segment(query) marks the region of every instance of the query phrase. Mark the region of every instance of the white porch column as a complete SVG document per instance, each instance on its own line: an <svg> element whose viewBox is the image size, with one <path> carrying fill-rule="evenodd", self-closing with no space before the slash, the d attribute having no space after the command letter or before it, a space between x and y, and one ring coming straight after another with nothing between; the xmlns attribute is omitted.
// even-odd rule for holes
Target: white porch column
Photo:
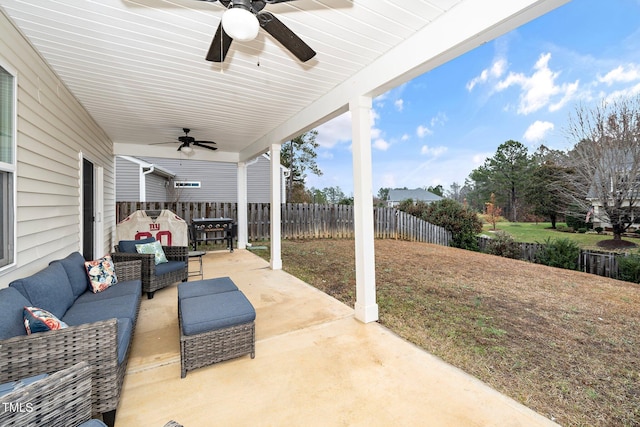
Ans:
<svg viewBox="0 0 640 427"><path fill-rule="evenodd" d="M237 249L245 249L248 238L247 231L248 233L247 220L247 166L245 162L239 162L237 165L237 218L238 222L237 227Z"/></svg>
<svg viewBox="0 0 640 427"><path fill-rule="evenodd" d="M355 318L365 323L373 322L378 320L378 306L376 302L374 232L373 209L372 176L371 141L371 114L372 102L371 97L360 96L350 101L349 106L352 117L352 141L354 184L355 256L356 260L356 291Z"/></svg>
<svg viewBox="0 0 640 427"><path fill-rule="evenodd" d="M276 270L282 269L281 246L281 181L280 156L281 144L272 144L270 150L271 192L270 219L271 252L270 256L271 260L270 263L271 269Z"/></svg>

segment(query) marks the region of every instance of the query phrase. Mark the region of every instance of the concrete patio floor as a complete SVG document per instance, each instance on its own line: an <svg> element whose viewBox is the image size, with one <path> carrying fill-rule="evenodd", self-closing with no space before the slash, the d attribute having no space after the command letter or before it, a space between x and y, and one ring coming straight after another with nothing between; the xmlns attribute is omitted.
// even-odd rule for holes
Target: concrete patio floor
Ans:
<svg viewBox="0 0 640 427"><path fill-rule="evenodd" d="M354 319L354 310L285 272L271 270L265 261L246 250L208 252L204 257L204 278L230 276L256 308L256 358L247 356L192 371L184 379L180 379L179 340L177 313L177 285L158 291L152 300L143 298L116 420L116 427L160 427L172 419L187 427L214 426L498 426L551 426L556 424L401 338L377 323L363 324Z"/></svg>

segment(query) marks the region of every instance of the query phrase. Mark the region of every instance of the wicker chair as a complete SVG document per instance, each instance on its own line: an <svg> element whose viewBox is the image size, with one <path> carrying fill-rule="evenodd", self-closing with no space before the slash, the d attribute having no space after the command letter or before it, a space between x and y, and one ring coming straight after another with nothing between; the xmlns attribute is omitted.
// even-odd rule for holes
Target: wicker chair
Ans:
<svg viewBox="0 0 640 427"><path fill-rule="evenodd" d="M163 250L166 256L169 261L180 261L184 262L184 268L163 274L157 274L153 254L144 254L121 252L117 244L114 248L115 252L111 254L114 263L135 260L142 260L142 274L141 278L142 284L142 291L147 293L148 299L152 299L156 291L163 288L178 282L185 282L188 278L188 252L189 248L186 246L163 246Z"/></svg>
<svg viewBox="0 0 640 427"><path fill-rule="evenodd" d="M68 368L56 372L44 378L10 392L0 397L0 423L3 427L48 426L63 426L76 427L91 419L91 401L88 397L91 393L91 368L87 362L80 362Z"/></svg>
<svg viewBox="0 0 640 427"><path fill-rule="evenodd" d="M52 373L70 367L79 361L87 361L91 366L91 407L92 413L102 413L106 424L113 426L115 422L115 413L118 405L128 359L128 353L122 363L118 364L117 343L117 318L105 320L32 335L14 337L0 341L0 383L15 381L43 373ZM140 279L140 261L115 263L116 273L119 279L123 281Z"/></svg>

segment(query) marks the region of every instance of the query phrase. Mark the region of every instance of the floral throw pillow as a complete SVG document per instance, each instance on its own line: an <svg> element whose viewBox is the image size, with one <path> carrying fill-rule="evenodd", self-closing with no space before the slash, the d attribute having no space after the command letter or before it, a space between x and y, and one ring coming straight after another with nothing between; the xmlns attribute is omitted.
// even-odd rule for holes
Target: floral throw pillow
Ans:
<svg viewBox="0 0 640 427"><path fill-rule="evenodd" d="M46 310L35 307L24 307L23 312L24 323L27 334L29 334L40 332L63 329L68 327L68 325Z"/></svg>
<svg viewBox="0 0 640 427"><path fill-rule="evenodd" d="M164 252L160 241L154 241L154 242L143 244L136 244L136 251L141 254L154 254L154 260L156 265L163 263L167 263L168 261Z"/></svg>
<svg viewBox="0 0 640 427"><path fill-rule="evenodd" d="M85 262L85 267L89 277L90 283L90 288L94 294L105 290L111 286L117 283L117 278L114 265L111 256L107 255L99 259Z"/></svg>

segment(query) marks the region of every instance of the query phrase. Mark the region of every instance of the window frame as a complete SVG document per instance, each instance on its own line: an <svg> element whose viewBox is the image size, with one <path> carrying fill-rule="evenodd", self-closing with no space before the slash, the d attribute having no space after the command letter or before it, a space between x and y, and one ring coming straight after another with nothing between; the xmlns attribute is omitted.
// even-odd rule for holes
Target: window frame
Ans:
<svg viewBox="0 0 640 427"><path fill-rule="evenodd" d="M11 129L9 136L11 140L10 147L10 162L5 162L0 160L0 173L4 174L8 177L7 182L1 182L0 185L5 186L6 192L6 199L1 200L0 203L4 206L8 205L5 211L4 207L0 221L0 227L4 228L7 236L4 242L0 243L4 246L0 255L0 274L14 267L17 262L17 208L16 204L17 198L17 138L18 74L16 70L0 58L0 67L4 73L8 74L11 78L12 98L8 104L11 111L10 123ZM0 107L4 106L4 101L0 99ZM0 192L3 197L5 192Z"/></svg>

